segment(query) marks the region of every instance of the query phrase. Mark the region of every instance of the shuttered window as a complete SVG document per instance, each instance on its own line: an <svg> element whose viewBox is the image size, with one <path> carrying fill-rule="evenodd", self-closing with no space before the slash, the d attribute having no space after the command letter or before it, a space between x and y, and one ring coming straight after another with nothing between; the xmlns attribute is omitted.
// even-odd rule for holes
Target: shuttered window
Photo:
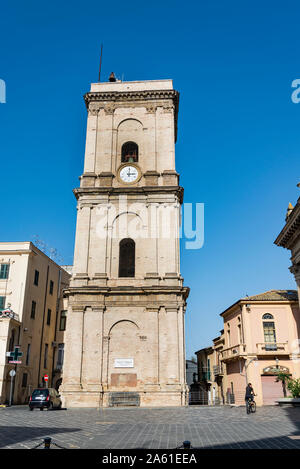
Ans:
<svg viewBox="0 0 300 469"><path fill-rule="evenodd" d="M0 296L0 310L4 309L5 307L5 301L6 297L4 296Z"/></svg>
<svg viewBox="0 0 300 469"><path fill-rule="evenodd" d="M0 279L8 279L9 273L9 264L0 264Z"/></svg>

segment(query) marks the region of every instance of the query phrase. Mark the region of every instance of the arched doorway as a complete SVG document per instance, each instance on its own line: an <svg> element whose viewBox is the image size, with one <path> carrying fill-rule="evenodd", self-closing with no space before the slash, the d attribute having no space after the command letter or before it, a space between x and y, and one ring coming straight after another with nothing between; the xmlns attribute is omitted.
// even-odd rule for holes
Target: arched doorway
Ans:
<svg viewBox="0 0 300 469"><path fill-rule="evenodd" d="M276 405L277 399L284 397L283 382L277 379L278 373L281 372L286 374L290 373L288 368L281 366L269 366L263 369L263 373L261 376L262 389L263 401L263 405Z"/></svg>
<svg viewBox="0 0 300 469"><path fill-rule="evenodd" d="M121 320L112 326L109 335L109 353L108 360L109 366L108 381L111 388L123 390L133 389L137 387L139 370L139 352L138 348L139 332L138 326L134 322L127 320Z"/></svg>

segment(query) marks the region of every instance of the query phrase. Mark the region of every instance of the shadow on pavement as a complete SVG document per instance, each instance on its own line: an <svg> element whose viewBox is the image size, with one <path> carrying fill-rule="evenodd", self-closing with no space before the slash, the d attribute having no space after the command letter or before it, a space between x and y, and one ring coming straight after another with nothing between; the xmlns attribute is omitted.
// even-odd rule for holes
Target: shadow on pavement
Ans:
<svg viewBox="0 0 300 469"><path fill-rule="evenodd" d="M40 443L43 438L48 437L54 434L70 433L75 432L82 431L78 428L48 427L35 427L13 426L1 426L1 432L4 438L5 435L5 441L3 441L3 437L0 441L0 448L3 448L7 446L13 445L30 440L30 447L34 447L36 444ZM56 436L57 440L59 438Z"/></svg>
<svg viewBox="0 0 300 469"><path fill-rule="evenodd" d="M209 445L202 447L204 449L300 449L300 407L288 407L283 409L289 420L293 423L295 429L291 433L282 435L282 436L262 438L254 440L237 441L238 442ZM249 418L250 423L252 415L250 413Z"/></svg>
<svg viewBox="0 0 300 469"><path fill-rule="evenodd" d="M240 450L251 449L300 449L300 407L293 407L289 408L283 408L286 415L293 424L294 428L291 432L283 434L279 436L260 438L249 440L245 439L241 433L240 438L238 441L203 444L203 446L194 446L192 437L190 437L192 448L198 450L202 449L207 450L230 449L242 449ZM140 448L134 448L137 449L166 449L166 448L162 448L158 445L153 448L153 441L145 442ZM253 413L248 416L250 424ZM170 449L176 449L174 448L167 448Z"/></svg>

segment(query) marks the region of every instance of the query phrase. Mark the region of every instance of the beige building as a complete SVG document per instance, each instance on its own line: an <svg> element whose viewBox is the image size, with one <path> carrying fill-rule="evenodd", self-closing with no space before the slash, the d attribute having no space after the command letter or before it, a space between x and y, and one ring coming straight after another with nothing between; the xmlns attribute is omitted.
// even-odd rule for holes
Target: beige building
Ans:
<svg viewBox="0 0 300 469"><path fill-rule="evenodd" d="M219 336L214 339L212 346L200 350L196 352L198 369L198 390L195 386L194 392L191 396L191 401L201 404L215 405L224 404L225 402L223 383L224 373L224 369L225 367L221 359L222 357L222 351L224 347L224 332L222 329Z"/></svg>
<svg viewBox="0 0 300 469"><path fill-rule="evenodd" d="M221 360L226 366L226 374L224 378L224 386L226 393L231 396L232 403L239 404L244 404L246 382L251 382L257 395L255 399L258 405L266 405L275 404L276 399L283 396L282 383L277 381L278 372L282 371L296 378L300 378L300 358L298 340L300 329L300 318L297 292L293 290L272 290L255 296L243 298L225 310L221 315L224 321L225 342Z"/></svg>
<svg viewBox="0 0 300 469"><path fill-rule="evenodd" d="M196 352L198 363L199 386L206 391L206 403L211 404L220 403L240 405L244 404L246 383L250 381L256 394L255 399L258 405L274 405L277 399L283 396L283 390L282 383L277 380L278 373L282 371L294 378L300 378L300 357L298 340L300 332L300 317L297 292L293 290L272 290L261 294L241 299L221 313L224 323L224 329L219 337L213 340L213 345L209 347Z"/></svg>
<svg viewBox="0 0 300 469"><path fill-rule="evenodd" d="M11 379L9 373L13 369L17 372L14 381L13 403L26 403L33 388L45 385L43 378L46 373L49 377L49 386L55 386L60 378L61 361L63 352L63 336L64 332L60 330L64 324L63 300L61 295L62 289L68 286L70 275L30 242L0 242L0 403L7 403L9 399ZM15 351L19 345L18 351L23 355L8 358L7 353ZM21 363L8 363L11 361L20 361Z"/></svg>
<svg viewBox="0 0 300 469"><path fill-rule="evenodd" d="M92 84L90 92L85 95L88 114L84 171L80 179L80 187L74 190L78 210L73 272L70 287L66 292L68 299L68 317L62 393L66 407L94 407L127 404L146 406L180 406L186 404L184 317L189 289L184 287L180 271L179 228L183 190L179 185L179 176L175 168L175 148L179 93L173 89L172 80L125 82L116 81L112 73L109 82Z"/></svg>
<svg viewBox="0 0 300 469"><path fill-rule="evenodd" d="M290 271L294 274L298 289L299 304L300 306L300 199L299 197L297 203L294 208L291 204L289 204L286 216L286 223L282 230L276 239L274 243L279 246L283 247L291 251L291 264ZM300 182L297 186L300 187Z"/></svg>

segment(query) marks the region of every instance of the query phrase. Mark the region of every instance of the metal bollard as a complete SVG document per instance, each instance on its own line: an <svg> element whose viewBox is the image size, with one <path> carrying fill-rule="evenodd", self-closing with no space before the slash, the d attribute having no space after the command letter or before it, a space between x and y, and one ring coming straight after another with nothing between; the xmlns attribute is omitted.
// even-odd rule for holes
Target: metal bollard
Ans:
<svg viewBox="0 0 300 469"><path fill-rule="evenodd" d="M177 449L192 449L192 446L190 441L186 440L184 441L183 441L182 445L176 448Z"/></svg>
<svg viewBox="0 0 300 469"><path fill-rule="evenodd" d="M46 437L45 439L44 437L44 449L50 449L51 445L51 443L52 439L50 437Z"/></svg>
<svg viewBox="0 0 300 469"><path fill-rule="evenodd" d="M66 449L66 448L59 445L53 441L52 440L50 437L45 437L43 441L37 445L32 448L32 449L36 449L40 447L44 444L44 448L42 449L51 449L51 445L61 449Z"/></svg>
<svg viewBox="0 0 300 469"><path fill-rule="evenodd" d="M187 440L183 442L183 448L186 449L191 449L191 442Z"/></svg>

